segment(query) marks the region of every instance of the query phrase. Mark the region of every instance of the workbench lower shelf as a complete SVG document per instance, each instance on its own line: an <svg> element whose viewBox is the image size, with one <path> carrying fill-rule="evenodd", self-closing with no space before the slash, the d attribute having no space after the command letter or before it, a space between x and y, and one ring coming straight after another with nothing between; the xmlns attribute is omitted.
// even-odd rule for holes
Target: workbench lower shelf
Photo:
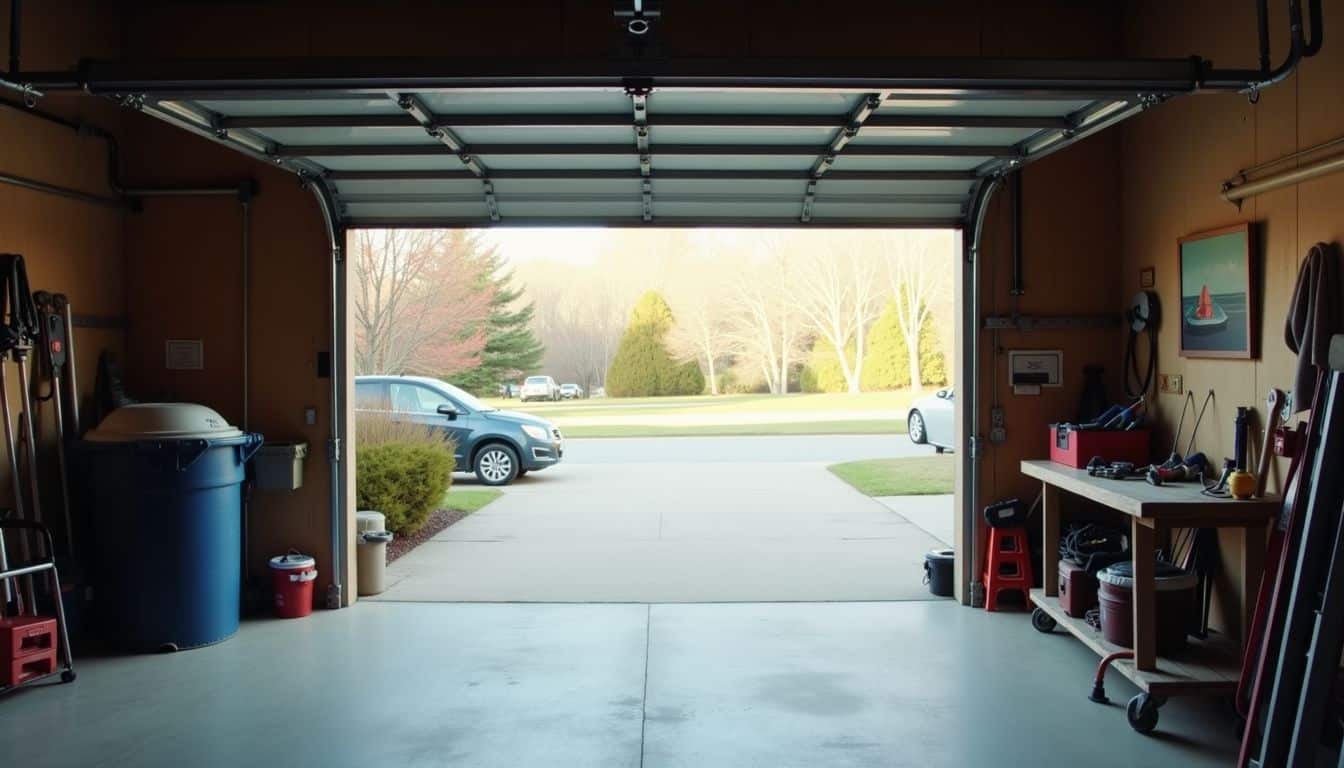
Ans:
<svg viewBox="0 0 1344 768"><path fill-rule="evenodd" d="M1188 638L1186 649L1175 657L1159 656L1155 670L1137 670L1132 659L1118 660L1112 666L1144 692L1160 696L1204 695L1234 692L1239 679L1241 659L1236 643L1220 633L1211 633L1207 639ZM1127 649L1106 641L1099 630L1095 629L1083 619L1070 617L1060 605L1056 597L1046 596L1044 589L1032 589L1030 595L1032 603L1056 622L1057 627L1073 635L1101 657Z"/></svg>

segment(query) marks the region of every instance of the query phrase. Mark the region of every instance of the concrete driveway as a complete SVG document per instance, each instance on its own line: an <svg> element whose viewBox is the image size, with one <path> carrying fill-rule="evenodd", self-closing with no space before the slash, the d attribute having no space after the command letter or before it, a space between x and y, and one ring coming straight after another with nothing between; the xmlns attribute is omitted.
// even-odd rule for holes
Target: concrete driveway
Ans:
<svg viewBox="0 0 1344 768"><path fill-rule="evenodd" d="M376 599L398 601L571 602L633 602L638 603L892 600L929 598L922 581L923 555L942 544L890 508L855 491L826 470L827 463L860 459L931 453L900 436L798 436L572 440L563 465L524 478L505 490L504 497L433 538L389 567L389 590Z"/></svg>

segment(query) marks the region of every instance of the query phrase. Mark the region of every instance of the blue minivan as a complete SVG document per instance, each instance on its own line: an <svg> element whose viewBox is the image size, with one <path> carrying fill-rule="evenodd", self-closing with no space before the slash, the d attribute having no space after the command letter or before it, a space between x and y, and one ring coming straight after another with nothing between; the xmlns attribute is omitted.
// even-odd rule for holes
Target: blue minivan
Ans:
<svg viewBox="0 0 1344 768"><path fill-rule="evenodd" d="M564 442L560 431L550 422L528 414L498 410L457 387L432 378L411 376L356 376L355 381L356 412L377 412L414 420L440 430L454 441L458 470L474 472L480 483L491 486L507 485L516 478L557 464L563 457Z"/></svg>

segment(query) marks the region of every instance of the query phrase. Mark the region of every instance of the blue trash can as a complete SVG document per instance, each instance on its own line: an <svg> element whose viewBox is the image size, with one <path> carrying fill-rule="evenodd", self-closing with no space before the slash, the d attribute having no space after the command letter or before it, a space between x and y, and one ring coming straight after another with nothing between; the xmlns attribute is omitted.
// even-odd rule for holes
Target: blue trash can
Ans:
<svg viewBox="0 0 1344 768"><path fill-rule="evenodd" d="M80 443L81 458L92 490L94 606L101 635L111 647L133 651L177 650L213 644L235 635L239 624L241 569L241 486L245 477L245 464L264 442L260 434L238 431L212 409L196 404L154 403L126 406L113 412Z"/></svg>

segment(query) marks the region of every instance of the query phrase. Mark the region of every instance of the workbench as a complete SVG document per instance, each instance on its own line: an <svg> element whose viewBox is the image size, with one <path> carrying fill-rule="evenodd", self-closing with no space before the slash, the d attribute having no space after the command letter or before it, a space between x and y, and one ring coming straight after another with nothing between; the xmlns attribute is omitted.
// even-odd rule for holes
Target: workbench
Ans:
<svg viewBox="0 0 1344 768"><path fill-rule="evenodd" d="M1042 561L1043 589L1032 589L1030 600L1058 626L1072 634L1102 657L1124 649L1108 642L1086 620L1069 617L1058 602L1058 547L1064 494L1073 494L1129 516L1131 554L1134 568L1133 609L1133 659L1118 660L1113 666L1143 691L1163 701L1167 695L1234 692L1239 678L1242 646L1252 621L1253 603L1263 565L1268 524L1281 507L1278 498L1236 500L1203 495L1197 481L1154 486L1140 479L1124 480L1091 477L1086 472L1049 461L1022 461L1021 472L1043 482L1043 554ZM1206 639L1189 638L1186 649L1170 659L1156 654L1154 562L1157 544L1170 530L1179 528L1244 528L1238 572L1226 574L1240 582L1244 602L1239 608L1241 637L1235 638L1211 631Z"/></svg>

